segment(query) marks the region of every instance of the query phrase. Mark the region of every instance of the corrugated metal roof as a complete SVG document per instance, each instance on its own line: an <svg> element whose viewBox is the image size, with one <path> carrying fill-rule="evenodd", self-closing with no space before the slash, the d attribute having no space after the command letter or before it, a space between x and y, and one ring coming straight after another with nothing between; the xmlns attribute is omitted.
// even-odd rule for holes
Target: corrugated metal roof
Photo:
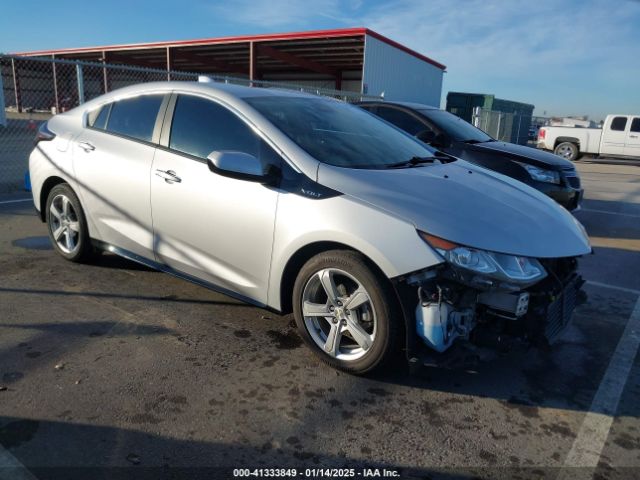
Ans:
<svg viewBox="0 0 640 480"><path fill-rule="evenodd" d="M340 56L340 47L349 51L350 45L342 46L342 42L333 42L335 45L325 45L332 40L342 39L346 40L350 37L363 37L369 35L445 71L446 66L397 42L367 28L361 27L352 28L252 35L219 37L215 38L140 43L100 46L19 52L15 55L33 56L86 54L108 52L121 52L134 51L141 52L147 50L181 47L184 52L186 47L201 47L193 48L193 52L204 52L206 46L230 46L231 50L234 44L243 43L262 43L267 42L271 45L278 45L273 42L282 42L280 46L286 46L288 51L295 51L292 47L307 48L303 52L305 57L314 56L318 61L322 61L322 56ZM324 47L325 52L313 52L313 48ZM314 47L314 39L322 41ZM295 45L297 41L300 45Z"/></svg>

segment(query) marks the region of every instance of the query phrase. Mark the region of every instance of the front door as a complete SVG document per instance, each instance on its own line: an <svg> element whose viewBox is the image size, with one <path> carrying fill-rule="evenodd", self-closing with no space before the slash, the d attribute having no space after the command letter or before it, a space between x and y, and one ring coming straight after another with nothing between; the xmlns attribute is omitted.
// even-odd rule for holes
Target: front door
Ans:
<svg viewBox="0 0 640 480"><path fill-rule="evenodd" d="M609 117L605 123L602 133L602 143L600 151L600 155L624 155L625 144L628 130L629 130L629 120L627 116L612 116L614 117Z"/></svg>
<svg viewBox="0 0 640 480"><path fill-rule="evenodd" d="M640 116L632 117L630 128L625 145L624 155L628 156L639 157L640 159Z"/></svg>
<svg viewBox="0 0 640 480"><path fill-rule="evenodd" d="M158 149L152 169L151 186L151 198L154 232L154 247L157 260L176 270L226 289L263 304L267 302L267 290L278 192L258 183L224 177L210 171L205 158L213 151L239 151L253 155L265 162L277 161L278 157L245 122L225 107L207 98L180 94L176 98L166 149Z"/></svg>

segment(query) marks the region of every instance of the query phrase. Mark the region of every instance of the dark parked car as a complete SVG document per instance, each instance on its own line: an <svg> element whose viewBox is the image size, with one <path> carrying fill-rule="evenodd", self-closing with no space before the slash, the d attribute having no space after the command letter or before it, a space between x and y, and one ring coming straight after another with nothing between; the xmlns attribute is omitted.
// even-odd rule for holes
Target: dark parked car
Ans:
<svg viewBox="0 0 640 480"><path fill-rule="evenodd" d="M579 208L583 192L578 174L572 162L534 148L495 140L484 132L460 118L446 111L422 104L403 102L363 102L358 105L435 148L448 154L471 162L521 181L546 194L571 211Z"/></svg>

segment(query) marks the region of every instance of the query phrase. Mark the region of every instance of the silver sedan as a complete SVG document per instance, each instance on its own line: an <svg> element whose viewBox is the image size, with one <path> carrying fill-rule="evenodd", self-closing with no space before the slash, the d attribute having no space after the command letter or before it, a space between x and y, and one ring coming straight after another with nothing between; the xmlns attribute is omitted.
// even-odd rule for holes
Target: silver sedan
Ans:
<svg viewBox="0 0 640 480"><path fill-rule="evenodd" d="M274 311L293 312L303 340L327 363L349 372L364 373L378 367L402 350L409 359L437 358L457 346L471 346L488 337L552 341L567 323L581 291L576 259L591 250L582 226L566 211L544 195L516 181L436 151L366 111L335 100L286 91L204 83L168 82L144 84L117 90L54 117L41 126L30 162L33 199L57 252L70 261L87 261L99 251L108 251Z"/></svg>

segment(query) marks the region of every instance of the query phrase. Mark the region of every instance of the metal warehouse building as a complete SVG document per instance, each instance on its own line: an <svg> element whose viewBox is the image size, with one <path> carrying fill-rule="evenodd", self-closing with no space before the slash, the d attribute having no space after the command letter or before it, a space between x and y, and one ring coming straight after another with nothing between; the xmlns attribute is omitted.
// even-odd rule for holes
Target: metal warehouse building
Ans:
<svg viewBox="0 0 640 480"><path fill-rule="evenodd" d="M113 64L127 64L171 71L183 71L235 76L256 80L268 80L321 88L351 91L376 96L383 95L385 99L418 102L436 106L440 105L444 65L375 32L366 28L343 29L215 38L192 40L24 52L17 54L24 56L43 56L59 59L75 59ZM104 89L109 91L109 80L106 72L104 78Z"/></svg>

